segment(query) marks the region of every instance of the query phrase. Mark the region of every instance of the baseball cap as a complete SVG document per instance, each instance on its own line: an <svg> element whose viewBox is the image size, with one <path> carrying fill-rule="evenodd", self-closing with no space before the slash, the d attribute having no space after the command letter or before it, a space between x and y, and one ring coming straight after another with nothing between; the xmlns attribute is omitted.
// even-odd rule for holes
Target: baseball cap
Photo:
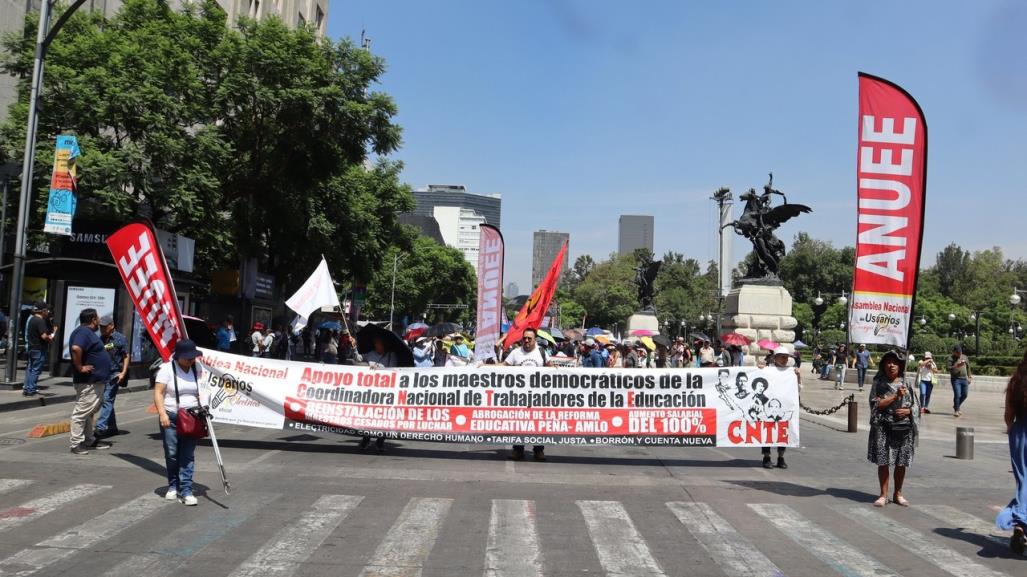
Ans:
<svg viewBox="0 0 1027 577"><path fill-rule="evenodd" d="M100 318L99 322L100 326L108 326L114 324L113 316L108 314L109 315L104 315Z"/></svg>
<svg viewBox="0 0 1027 577"><path fill-rule="evenodd" d="M591 338L589 338L584 341L585 346L593 347L595 344L595 340Z"/></svg>
<svg viewBox="0 0 1027 577"><path fill-rule="evenodd" d="M184 339L177 342L175 347L174 358L177 359L194 359L202 355L197 348L194 341L188 339Z"/></svg>
<svg viewBox="0 0 1027 577"><path fill-rule="evenodd" d="M791 353L786 347L780 346L775 349L774 348L773 355L775 356L780 355L791 356Z"/></svg>
<svg viewBox="0 0 1027 577"><path fill-rule="evenodd" d="M39 300L41 301L36 301L33 305L33 310L38 311L45 311L50 310L49 305L45 301Z"/></svg>

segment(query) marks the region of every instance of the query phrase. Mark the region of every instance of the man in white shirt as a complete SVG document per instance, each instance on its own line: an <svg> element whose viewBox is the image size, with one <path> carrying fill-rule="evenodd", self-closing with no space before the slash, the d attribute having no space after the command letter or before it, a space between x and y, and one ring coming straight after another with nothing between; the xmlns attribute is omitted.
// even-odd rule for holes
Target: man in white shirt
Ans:
<svg viewBox="0 0 1027 577"><path fill-rule="evenodd" d="M513 349L503 361L503 365L514 366L532 366L536 367L553 366L546 358L544 354L536 344L537 334L535 329L529 328L524 330L522 337L521 346ZM512 460L523 460L525 452L523 445L513 445ZM534 460L545 461L544 445L535 445L533 449Z"/></svg>
<svg viewBox="0 0 1027 577"><path fill-rule="evenodd" d="M259 357L263 355L265 343L263 331L265 327L260 323L255 323L253 327L253 331L250 337L252 345L252 357Z"/></svg>
<svg viewBox="0 0 1027 577"><path fill-rule="evenodd" d="M716 355L714 348L711 345L710 341L704 339L702 348L699 349L700 361L700 367L713 367L717 366Z"/></svg>

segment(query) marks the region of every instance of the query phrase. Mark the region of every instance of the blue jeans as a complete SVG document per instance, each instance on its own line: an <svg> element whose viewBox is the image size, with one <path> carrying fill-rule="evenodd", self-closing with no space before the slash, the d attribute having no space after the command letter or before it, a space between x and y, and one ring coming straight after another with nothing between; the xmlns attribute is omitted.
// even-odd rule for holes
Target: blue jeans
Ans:
<svg viewBox="0 0 1027 577"><path fill-rule="evenodd" d="M926 409L929 407L929 403L931 395L933 388L933 381L925 381L921 380L920 384L921 404L922 408Z"/></svg>
<svg viewBox="0 0 1027 577"><path fill-rule="evenodd" d="M197 440L192 438L178 438L176 432L177 414L168 410L167 414L171 422L168 428L161 427L161 429L169 489L175 489L181 497L192 495L194 464L194 456Z"/></svg>
<svg viewBox="0 0 1027 577"><path fill-rule="evenodd" d="M952 385L954 397L953 406L955 412L959 412L962 404L966 399L968 395L968 379L958 378L952 380Z"/></svg>
<svg viewBox="0 0 1027 577"><path fill-rule="evenodd" d="M46 360L46 351L42 350L30 350L29 353L26 374L25 383L23 387L23 394L28 395L34 394L38 392L37 387L38 380Z"/></svg>
<svg viewBox="0 0 1027 577"><path fill-rule="evenodd" d="M827 379L830 373L832 366L826 362L821 368L820 379Z"/></svg>
<svg viewBox="0 0 1027 577"><path fill-rule="evenodd" d="M117 434L118 430L114 406L115 399L118 393L120 381L115 374L107 383L104 390L101 408L95 424L95 433L100 435L109 434Z"/></svg>
<svg viewBox="0 0 1027 577"><path fill-rule="evenodd" d="M860 389L864 388L866 376L868 368L866 367L857 367L857 375L858 385Z"/></svg>

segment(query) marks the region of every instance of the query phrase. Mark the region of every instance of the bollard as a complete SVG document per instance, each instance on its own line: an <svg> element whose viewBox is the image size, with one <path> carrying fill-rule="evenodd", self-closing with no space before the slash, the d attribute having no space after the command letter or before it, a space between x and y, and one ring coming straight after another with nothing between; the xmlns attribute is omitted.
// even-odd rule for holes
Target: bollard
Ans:
<svg viewBox="0 0 1027 577"><path fill-rule="evenodd" d="M956 432L956 440L957 444L956 451L956 459L972 460L974 457L974 427L957 427Z"/></svg>
<svg viewBox="0 0 1027 577"><path fill-rule="evenodd" d="M848 402L848 431L846 432L853 433L858 432L858 405L855 399L850 398Z"/></svg>

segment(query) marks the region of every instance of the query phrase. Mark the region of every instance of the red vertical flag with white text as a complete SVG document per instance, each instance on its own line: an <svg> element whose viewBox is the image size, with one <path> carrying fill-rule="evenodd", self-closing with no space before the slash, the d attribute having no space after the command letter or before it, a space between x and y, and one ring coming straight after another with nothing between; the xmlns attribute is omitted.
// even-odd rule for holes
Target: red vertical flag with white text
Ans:
<svg viewBox="0 0 1027 577"><path fill-rule="evenodd" d="M503 292L504 240L498 228L483 223L479 228L480 234L477 272L478 276L477 307L474 361L482 361L496 357L495 346L499 339L503 315Z"/></svg>
<svg viewBox="0 0 1027 577"><path fill-rule="evenodd" d="M163 252L149 223L135 222L123 227L108 237L107 244L141 321L146 328L157 350L166 362L170 359L177 342L186 335L174 287Z"/></svg>
<svg viewBox="0 0 1027 577"><path fill-rule="evenodd" d="M553 261L547 274L515 317L509 330L503 340L504 348L514 346L521 340L524 330L528 328L537 328L548 310L553 296L557 287L567 249L567 243L565 242Z"/></svg>
<svg viewBox="0 0 1027 577"><path fill-rule="evenodd" d="M857 171L857 189L858 205L856 257L849 327L849 342L892 345L906 348L908 344L920 262L925 206L927 165L927 127L921 107L904 89L883 79L860 72Z"/></svg>

